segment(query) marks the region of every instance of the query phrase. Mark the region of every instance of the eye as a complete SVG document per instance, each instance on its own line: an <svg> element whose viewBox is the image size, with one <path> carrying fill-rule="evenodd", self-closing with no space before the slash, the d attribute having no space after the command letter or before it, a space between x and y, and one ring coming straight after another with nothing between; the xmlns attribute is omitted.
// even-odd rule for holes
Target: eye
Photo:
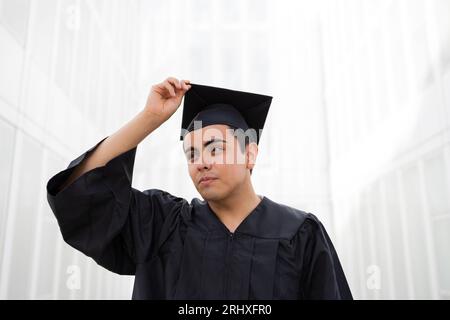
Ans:
<svg viewBox="0 0 450 320"><path fill-rule="evenodd" d="M217 152L220 152L224 150L222 147L218 146L214 146L213 148L212 146L211 152L213 155Z"/></svg>
<svg viewBox="0 0 450 320"><path fill-rule="evenodd" d="M194 162L197 157L197 152L193 151L189 151L191 152L187 152L186 155L187 160L192 163L193 162Z"/></svg>

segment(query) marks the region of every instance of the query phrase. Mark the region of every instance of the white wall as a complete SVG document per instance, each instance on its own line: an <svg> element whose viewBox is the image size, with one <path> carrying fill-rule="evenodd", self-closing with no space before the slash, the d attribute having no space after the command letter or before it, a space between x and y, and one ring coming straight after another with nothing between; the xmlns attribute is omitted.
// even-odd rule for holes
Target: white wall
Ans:
<svg viewBox="0 0 450 320"><path fill-rule="evenodd" d="M450 144L450 117L450 1L441 0L355 1L330 1L323 13L326 90L330 143L330 176L332 189L335 229L345 266L356 296L369 299L379 298L386 299L450 299L450 260L447 247L450 242ZM379 286L374 283L379 274L380 278Z"/></svg>
<svg viewBox="0 0 450 320"><path fill-rule="evenodd" d="M137 42L140 30L138 24L139 3L135 1L119 2L106 1L4 0L0 2L0 111L0 124L2 152L0 206L0 298L50 299L57 298L127 298L131 297L132 279L125 277L121 278L100 268L93 262L64 243L55 220L46 200L45 185L49 177L66 167L70 161L109 132L137 110L136 59L138 53ZM81 277L81 288L73 291L66 283L79 273Z"/></svg>

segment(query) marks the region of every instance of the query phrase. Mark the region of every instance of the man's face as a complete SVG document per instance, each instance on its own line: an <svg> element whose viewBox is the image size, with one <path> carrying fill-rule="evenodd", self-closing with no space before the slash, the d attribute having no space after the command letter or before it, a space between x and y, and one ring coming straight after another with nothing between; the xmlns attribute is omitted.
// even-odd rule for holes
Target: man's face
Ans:
<svg viewBox="0 0 450 320"><path fill-rule="evenodd" d="M183 146L187 160L189 173L192 180L197 190L206 201L217 201L226 198L239 189L250 177L249 169L252 169L256 158L257 148L256 144L251 144L242 151L237 138L231 129L226 125L217 124L204 127L190 132L184 137Z"/></svg>

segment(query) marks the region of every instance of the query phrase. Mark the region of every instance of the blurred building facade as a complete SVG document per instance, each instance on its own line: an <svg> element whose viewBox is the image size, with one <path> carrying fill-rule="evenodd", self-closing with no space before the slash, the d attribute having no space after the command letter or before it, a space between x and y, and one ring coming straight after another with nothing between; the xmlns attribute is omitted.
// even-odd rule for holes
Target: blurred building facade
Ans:
<svg viewBox="0 0 450 320"><path fill-rule="evenodd" d="M94 262L74 250L63 242L55 219L46 201L45 184L49 177L61 170L84 149L118 125L129 113L128 105L136 105L136 78L139 28L137 18L140 9L137 1L69 1L47 0L40 1L18 0L2 0L0 4L0 110L1 147L2 145L0 219L0 298L17 299L64 299L129 298L131 294L132 278L122 278L99 268Z"/></svg>
<svg viewBox="0 0 450 320"><path fill-rule="evenodd" d="M150 86L172 75L195 82L274 95L274 100L262 138L258 160L253 176L257 192L275 200L315 214L323 221L339 253L355 298L380 299L448 299L450 290L450 260L446 247L450 241L450 152L449 148L450 96L450 2L446 0L383 0L277 1L261 0L230 1L186 0L182 1L96 0L0 0L0 132L2 152L0 171L0 299L130 299L133 278L111 274L64 243L45 197L45 182L98 140L115 131L142 108ZM138 189L159 188L189 199L199 196L191 184L179 141L181 113L177 113L138 147L133 184Z"/></svg>
<svg viewBox="0 0 450 320"><path fill-rule="evenodd" d="M330 141L330 176L335 232L352 288L358 297L369 299L450 299L450 256L447 249L450 239L450 135L450 2L444 0L429 1L331 1L322 16L323 26L325 89Z"/></svg>

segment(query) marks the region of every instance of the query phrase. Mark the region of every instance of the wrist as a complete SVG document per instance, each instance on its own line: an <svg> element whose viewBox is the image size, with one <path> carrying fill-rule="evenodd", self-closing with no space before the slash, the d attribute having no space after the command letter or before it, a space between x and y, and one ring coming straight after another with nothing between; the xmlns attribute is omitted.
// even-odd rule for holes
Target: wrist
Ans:
<svg viewBox="0 0 450 320"><path fill-rule="evenodd" d="M142 110L138 116L144 121L146 129L147 127L149 131L149 133L156 129L164 123L167 120L162 117L152 112L147 110Z"/></svg>

